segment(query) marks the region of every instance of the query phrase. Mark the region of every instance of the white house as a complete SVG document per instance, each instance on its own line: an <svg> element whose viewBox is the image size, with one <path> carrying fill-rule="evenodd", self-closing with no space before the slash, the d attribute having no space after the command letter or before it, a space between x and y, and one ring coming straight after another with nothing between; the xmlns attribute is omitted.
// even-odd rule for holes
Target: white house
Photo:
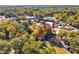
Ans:
<svg viewBox="0 0 79 59"><path fill-rule="evenodd" d="M16 18L14 17L10 17L12 18L6 18L6 20L16 20Z"/></svg>
<svg viewBox="0 0 79 59"><path fill-rule="evenodd" d="M26 16L26 19L36 19L36 17L34 16Z"/></svg>
<svg viewBox="0 0 79 59"><path fill-rule="evenodd" d="M0 20L5 19L5 16L1 16L0 14Z"/></svg>
<svg viewBox="0 0 79 59"><path fill-rule="evenodd" d="M50 17L44 17L44 21L46 19L52 20L54 18L52 17L48 16Z"/></svg>

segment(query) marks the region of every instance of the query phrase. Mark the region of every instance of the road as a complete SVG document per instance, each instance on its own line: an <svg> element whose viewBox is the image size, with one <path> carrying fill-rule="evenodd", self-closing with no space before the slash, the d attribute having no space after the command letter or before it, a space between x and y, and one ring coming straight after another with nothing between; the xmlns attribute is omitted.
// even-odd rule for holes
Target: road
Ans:
<svg viewBox="0 0 79 59"><path fill-rule="evenodd" d="M57 46L54 46L54 50L55 49L57 54L72 54L70 52L63 47L64 48L59 47L55 44L57 44L57 42L55 38L51 38L49 41L53 44Z"/></svg>

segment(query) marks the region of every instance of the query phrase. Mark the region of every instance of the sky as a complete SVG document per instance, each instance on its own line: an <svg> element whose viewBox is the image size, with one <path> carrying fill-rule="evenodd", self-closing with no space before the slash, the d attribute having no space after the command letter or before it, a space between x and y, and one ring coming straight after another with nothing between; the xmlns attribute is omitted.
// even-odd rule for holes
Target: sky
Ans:
<svg viewBox="0 0 79 59"><path fill-rule="evenodd" d="M0 5L79 5L79 0L0 0Z"/></svg>

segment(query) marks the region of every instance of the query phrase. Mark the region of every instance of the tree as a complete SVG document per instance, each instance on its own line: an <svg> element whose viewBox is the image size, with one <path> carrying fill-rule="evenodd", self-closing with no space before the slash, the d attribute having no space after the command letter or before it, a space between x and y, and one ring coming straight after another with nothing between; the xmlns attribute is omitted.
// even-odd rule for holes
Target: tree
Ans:
<svg viewBox="0 0 79 59"><path fill-rule="evenodd" d="M66 24L72 25L72 24L75 20L74 21L75 17L76 16L69 16L66 20Z"/></svg>
<svg viewBox="0 0 79 59"><path fill-rule="evenodd" d="M76 21L72 23L72 26L77 27L75 28L79 28L79 20L76 20Z"/></svg>
<svg viewBox="0 0 79 59"><path fill-rule="evenodd" d="M75 32L71 31L72 32L68 32L67 35L67 39L68 39L70 43L71 51L73 53L78 53L79 51L79 31Z"/></svg>
<svg viewBox="0 0 79 59"><path fill-rule="evenodd" d="M12 48L15 50L15 53L23 53L23 52L22 50L23 46L27 40L28 38L28 34L26 33L21 36L13 39L12 39L10 43L11 43Z"/></svg>
<svg viewBox="0 0 79 59"><path fill-rule="evenodd" d="M67 31L63 29L61 29L58 34L58 36L63 37L61 36L66 36L67 35Z"/></svg>
<svg viewBox="0 0 79 59"><path fill-rule="evenodd" d="M43 43L40 43L36 41L32 41L32 43L28 43L27 41L23 47L23 50L25 54L55 54L56 52L52 46L48 47L44 46Z"/></svg>
<svg viewBox="0 0 79 59"><path fill-rule="evenodd" d="M8 54L10 50L10 46L11 47L9 43L10 42L4 41L1 39L0 40L0 54Z"/></svg>
<svg viewBox="0 0 79 59"><path fill-rule="evenodd" d="M28 43L30 42L26 42L24 46L23 45L23 50L25 54L38 54L39 53L39 49L41 46L41 44L40 43L36 41L31 41L33 42Z"/></svg>

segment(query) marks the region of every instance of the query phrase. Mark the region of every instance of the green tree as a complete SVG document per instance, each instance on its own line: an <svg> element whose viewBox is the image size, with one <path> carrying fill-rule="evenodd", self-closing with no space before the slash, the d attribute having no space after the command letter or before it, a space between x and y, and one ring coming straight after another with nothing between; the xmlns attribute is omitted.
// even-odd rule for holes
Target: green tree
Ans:
<svg viewBox="0 0 79 59"><path fill-rule="evenodd" d="M4 41L1 39L0 40L0 54L8 54L10 50L10 46L11 47L9 43L10 42Z"/></svg>

